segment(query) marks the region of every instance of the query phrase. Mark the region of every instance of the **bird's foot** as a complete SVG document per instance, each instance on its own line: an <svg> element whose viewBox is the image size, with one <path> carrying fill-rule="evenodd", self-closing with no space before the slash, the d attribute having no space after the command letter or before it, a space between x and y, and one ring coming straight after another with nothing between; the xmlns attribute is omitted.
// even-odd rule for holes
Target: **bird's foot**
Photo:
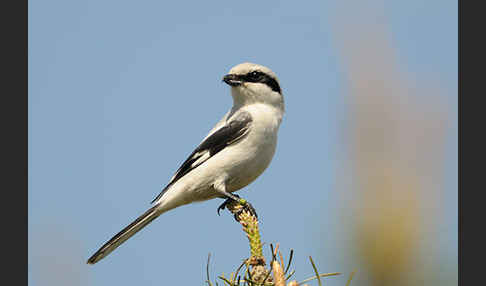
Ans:
<svg viewBox="0 0 486 286"><path fill-rule="evenodd" d="M218 216L219 214L220 216L220 211L223 210L228 207L228 205L234 201L233 199L229 198L225 200L217 209Z"/></svg>
<svg viewBox="0 0 486 286"><path fill-rule="evenodd" d="M218 208L217 211L219 216L220 209L221 210L227 208L230 212L234 214L235 219L239 222L239 216L243 211L247 211L248 212L253 216L258 217L255 209L248 201L244 199L239 197L238 195L234 195L235 199L231 198L227 198Z"/></svg>
<svg viewBox="0 0 486 286"><path fill-rule="evenodd" d="M239 203L244 207L236 214L235 215L236 220L238 221L237 216L238 215L243 211L247 211L248 212L253 216L258 219L258 217L255 208L247 201L243 199L240 199Z"/></svg>

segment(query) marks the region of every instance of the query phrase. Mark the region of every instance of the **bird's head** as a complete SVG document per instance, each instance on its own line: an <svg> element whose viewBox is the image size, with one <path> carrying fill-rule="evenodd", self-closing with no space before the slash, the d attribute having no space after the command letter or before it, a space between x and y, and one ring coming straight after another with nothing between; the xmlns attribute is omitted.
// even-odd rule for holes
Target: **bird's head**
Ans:
<svg viewBox="0 0 486 286"><path fill-rule="evenodd" d="M284 103L281 88L277 76L267 67L251 63L242 63L232 68L227 75L224 76L223 81L232 87L231 91L235 104L241 104L262 103L271 105L282 110L284 109Z"/></svg>

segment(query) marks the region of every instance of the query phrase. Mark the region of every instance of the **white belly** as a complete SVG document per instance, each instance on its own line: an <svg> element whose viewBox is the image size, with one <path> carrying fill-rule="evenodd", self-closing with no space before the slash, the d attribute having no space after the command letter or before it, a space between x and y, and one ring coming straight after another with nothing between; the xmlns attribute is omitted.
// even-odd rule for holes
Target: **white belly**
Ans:
<svg viewBox="0 0 486 286"><path fill-rule="evenodd" d="M234 192L246 186L252 182L264 172L264 171L269 165L274 155L276 147L276 138L271 138L267 137L262 139L263 142L257 147L247 146L245 154L242 155L240 160L235 160L234 165L227 172L226 188L228 192ZM242 143L241 147L245 147Z"/></svg>

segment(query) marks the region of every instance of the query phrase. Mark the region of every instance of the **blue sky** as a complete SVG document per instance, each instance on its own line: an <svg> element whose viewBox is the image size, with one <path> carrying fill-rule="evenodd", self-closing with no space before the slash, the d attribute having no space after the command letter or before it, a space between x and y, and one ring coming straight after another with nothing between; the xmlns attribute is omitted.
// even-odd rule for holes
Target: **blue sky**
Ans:
<svg viewBox="0 0 486 286"><path fill-rule="evenodd" d="M200 285L204 284L207 253L212 252L211 271L213 275L231 272L248 253L246 240L230 214L215 215L220 199L182 207L163 215L95 266L85 265L85 260L107 240L149 207L149 203L211 128L231 106L230 88L221 82L222 76L234 65L247 61L262 64L272 69L279 77L286 103L286 114L280 130L277 152L270 166L260 178L239 193L256 207L261 218L263 240L266 244L279 242L285 254L291 248L295 249L298 281L313 275L307 256L312 255L323 272L350 272L339 252L332 252L333 245L321 246L339 237L332 232L333 216L325 213L333 209L343 120L347 111L345 99L347 71L336 38L335 17L341 16L332 1L111 1L72 1L48 0L29 2L29 285L170 285L175 284ZM400 67L417 79L430 78L441 83L441 96L452 112L452 123L447 129L443 195L448 211L443 213L444 229L440 252L454 260L457 252L457 2L448 0L414 1L385 1L383 20L392 36L393 45L399 52ZM344 285L347 277L328 279L328 285ZM329 225L325 236L320 239L316 226Z"/></svg>

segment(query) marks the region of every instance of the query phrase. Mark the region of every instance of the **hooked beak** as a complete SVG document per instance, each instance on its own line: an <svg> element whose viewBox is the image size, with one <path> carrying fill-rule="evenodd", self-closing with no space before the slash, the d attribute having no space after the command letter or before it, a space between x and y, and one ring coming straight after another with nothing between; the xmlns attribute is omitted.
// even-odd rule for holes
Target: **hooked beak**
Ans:
<svg viewBox="0 0 486 286"><path fill-rule="evenodd" d="M240 76L233 74L228 74L223 77L223 81L229 85L235 87L240 85L244 82L238 77Z"/></svg>

